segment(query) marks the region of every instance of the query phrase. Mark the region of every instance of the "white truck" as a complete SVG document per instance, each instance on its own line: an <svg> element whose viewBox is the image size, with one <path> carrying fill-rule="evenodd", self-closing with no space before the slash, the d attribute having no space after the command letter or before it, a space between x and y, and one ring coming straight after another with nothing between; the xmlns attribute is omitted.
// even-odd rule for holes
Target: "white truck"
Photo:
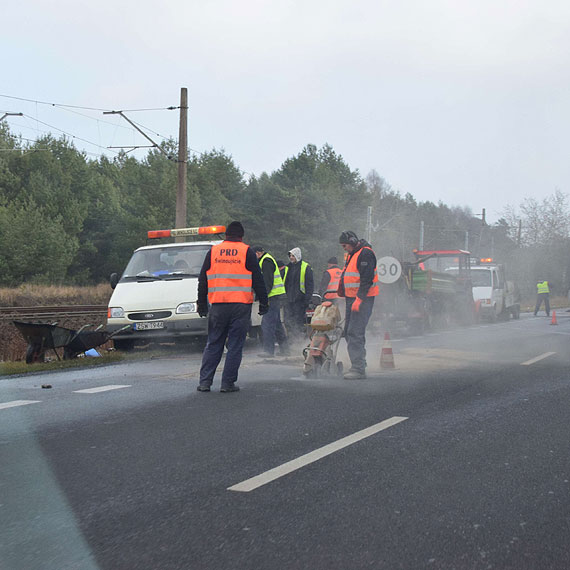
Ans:
<svg viewBox="0 0 570 570"><path fill-rule="evenodd" d="M504 266L494 262L492 258L482 258L471 265L471 275L473 296L477 311L480 317L494 322L498 319L507 319L511 316L517 320L520 316L520 295L514 282L506 280Z"/></svg>
<svg viewBox="0 0 570 570"><path fill-rule="evenodd" d="M122 350L132 349L137 342L171 340L207 334L207 319L200 318L197 312L198 277L205 257L212 246L222 242L220 234L226 231L224 226L208 226L206 227L148 231L149 239L185 236L217 237L217 240L173 243L143 246L135 250L122 275L112 274L110 280L113 292L108 305L107 332L117 333L113 336L115 348Z"/></svg>

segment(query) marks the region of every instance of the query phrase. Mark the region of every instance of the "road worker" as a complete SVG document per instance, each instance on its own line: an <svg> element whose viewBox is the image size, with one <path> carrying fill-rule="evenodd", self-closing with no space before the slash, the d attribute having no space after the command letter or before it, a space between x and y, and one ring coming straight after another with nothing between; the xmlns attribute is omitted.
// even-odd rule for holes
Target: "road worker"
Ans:
<svg viewBox="0 0 570 570"><path fill-rule="evenodd" d="M346 298L345 334L351 364L351 368L343 377L347 379L358 379L366 377L366 365L365 331L372 312L375 297L379 294L378 278L376 268L376 257L370 245L364 240L359 240L356 234L352 231L345 231L340 235L339 242L347 254L345 266L340 277L338 292L339 296Z"/></svg>
<svg viewBox="0 0 570 570"><path fill-rule="evenodd" d="M536 303L534 311L534 316L536 316L543 302L544 302L546 315L549 316L550 310L549 296L550 290L548 281L543 281L539 280L537 283L537 296Z"/></svg>
<svg viewBox="0 0 570 570"><path fill-rule="evenodd" d="M255 293L259 300L259 315L265 315L269 309L267 292L257 258L253 249L243 242L244 230L243 225L237 221L232 221L225 232L226 238L222 243L213 246L206 256L199 276L197 309L200 317L208 317L208 339L203 354L200 372L198 391L203 392L210 391L216 369L220 361L226 344L227 353L221 381L221 392L237 392L240 388L236 385L245 339L251 322L251 309Z"/></svg>
<svg viewBox="0 0 570 570"><path fill-rule="evenodd" d="M299 339L303 337L305 333L306 311L311 301L314 289L314 280L312 268L306 261L302 260L301 248L296 247L288 252L289 262L285 267L284 280L287 298L287 302L285 310L285 318L288 334L292 337Z"/></svg>
<svg viewBox="0 0 570 570"><path fill-rule="evenodd" d="M324 271L319 288L319 292L323 299L330 300L338 300L338 291L337 293L340 277L342 271L339 267L337 257L331 257L327 262L327 269Z"/></svg>
<svg viewBox="0 0 570 570"><path fill-rule="evenodd" d="M275 349L275 341L279 344L281 355L289 355L290 351L288 345L287 336L281 320L281 308L282 302L286 299L285 288L276 260L266 251L263 246L256 246L252 249L255 251L261 270L269 299L269 310L262 318L261 324L263 347L263 353L258 356L265 357L273 357Z"/></svg>

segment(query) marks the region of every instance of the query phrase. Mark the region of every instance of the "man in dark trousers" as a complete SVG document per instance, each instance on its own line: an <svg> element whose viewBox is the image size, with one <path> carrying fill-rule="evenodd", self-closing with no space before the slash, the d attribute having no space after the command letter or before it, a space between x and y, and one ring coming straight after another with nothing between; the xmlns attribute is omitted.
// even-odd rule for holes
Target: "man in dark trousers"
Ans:
<svg viewBox="0 0 570 570"><path fill-rule="evenodd" d="M198 287L198 312L201 318L208 316L208 341L203 353L198 392L209 392L227 340L227 353L221 381L221 392L235 392L240 390L236 384L242 357L243 347L251 319L251 308L255 293L259 300L259 314L262 315L268 312L268 296L256 255L248 245L243 243L244 229L240 222L232 221L226 229L226 238L222 243L213 246L206 256L199 276Z"/></svg>
<svg viewBox="0 0 570 570"><path fill-rule="evenodd" d="M302 338L305 332L305 318L306 310L311 300L314 289L314 279L312 269L308 263L302 260L302 256L301 249L297 247L288 252L290 262L285 266L284 280L287 299L287 303L285 313L286 324L289 335Z"/></svg>
<svg viewBox="0 0 570 570"><path fill-rule="evenodd" d="M261 246L256 246L253 248L259 261L269 299L269 311L262 317L261 328L262 332L264 353L259 355L263 357L274 357L275 343L277 340L282 355L289 355L289 350L286 333L282 323L280 311L282 301L286 299L285 292L285 287L276 260Z"/></svg>
<svg viewBox="0 0 570 570"><path fill-rule="evenodd" d="M372 312L375 297L379 292L378 278L376 268L376 257L370 245L364 240L359 240L355 233L351 231L345 231L340 235L339 242L348 255L345 266L341 274L338 292L339 296L346 298L345 334L351 364L351 368L343 377L347 379L358 379L366 377L366 366L365 331Z"/></svg>
<svg viewBox="0 0 570 570"><path fill-rule="evenodd" d="M544 302L546 315L549 316L550 310L549 295L550 291L549 286L549 282L545 280L543 281L539 280L537 283L537 295L535 308L534 312L534 316L536 316L543 302Z"/></svg>

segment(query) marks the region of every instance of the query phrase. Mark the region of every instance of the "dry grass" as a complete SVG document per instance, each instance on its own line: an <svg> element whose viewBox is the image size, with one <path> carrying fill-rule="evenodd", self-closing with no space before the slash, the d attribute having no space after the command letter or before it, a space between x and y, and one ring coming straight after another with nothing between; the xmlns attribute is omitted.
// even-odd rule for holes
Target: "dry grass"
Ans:
<svg viewBox="0 0 570 570"><path fill-rule="evenodd" d="M94 286L86 287L54 286L45 286L41 285L25 284L15 288L0 288L0 306L9 307L38 306L48 306L72 304L81 305L95 305L97 304L106 305L111 295L112 290L109 284L105 283Z"/></svg>

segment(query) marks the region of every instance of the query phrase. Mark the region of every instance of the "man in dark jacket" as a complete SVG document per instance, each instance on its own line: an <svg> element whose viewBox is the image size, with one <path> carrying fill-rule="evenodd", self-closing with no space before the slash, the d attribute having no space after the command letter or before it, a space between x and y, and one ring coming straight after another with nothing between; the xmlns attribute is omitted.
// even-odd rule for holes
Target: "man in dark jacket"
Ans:
<svg viewBox="0 0 570 570"><path fill-rule="evenodd" d="M357 379L366 377L366 366L365 331L372 312L375 297L379 292L378 278L376 268L376 257L369 244L364 240L359 240L355 233L351 231L345 231L340 235L339 242L348 256L340 278L338 294L346 299L345 334L351 364L351 368L343 377L347 379Z"/></svg>
<svg viewBox="0 0 570 570"><path fill-rule="evenodd" d="M203 353L198 392L209 392L227 340L227 353L221 381L221 392L235 392L240 390L236 384L245 340L250 324L254 291L259 300L259 314L262 315L268 312L268 296L257 258L252 248L243 243L244 228L240 222L234 221L227 228L225 241L212 247L206 255L199 277L197 306L200 317L208 317L208 341Z"/></svg>
<svg viewBox="0 0 570 570"><path fill-rule="evenodd" d="M275 343L277 340L282 355L289 355L289 350L287 336L281 320L281 303L286 299L284 283L276 260L261 246L256 246L253 248L259 261L269 299L269 311L262 317L261 328L262 332L264 353L259 355L263 357L274 357Z"/></svg>
<svg viewBox="0 0 570 570"><path fill-rule="evenodd" d="M306 262L302 260L302 256L300 248L293 248L288 254L290 262L285 266L285 276L284 280L287 299L287 303L285 313L285 321L289 335L302 338L305 332L305 315L307 307L311 301L314 289L314 278L311 266Z"/></svg>

